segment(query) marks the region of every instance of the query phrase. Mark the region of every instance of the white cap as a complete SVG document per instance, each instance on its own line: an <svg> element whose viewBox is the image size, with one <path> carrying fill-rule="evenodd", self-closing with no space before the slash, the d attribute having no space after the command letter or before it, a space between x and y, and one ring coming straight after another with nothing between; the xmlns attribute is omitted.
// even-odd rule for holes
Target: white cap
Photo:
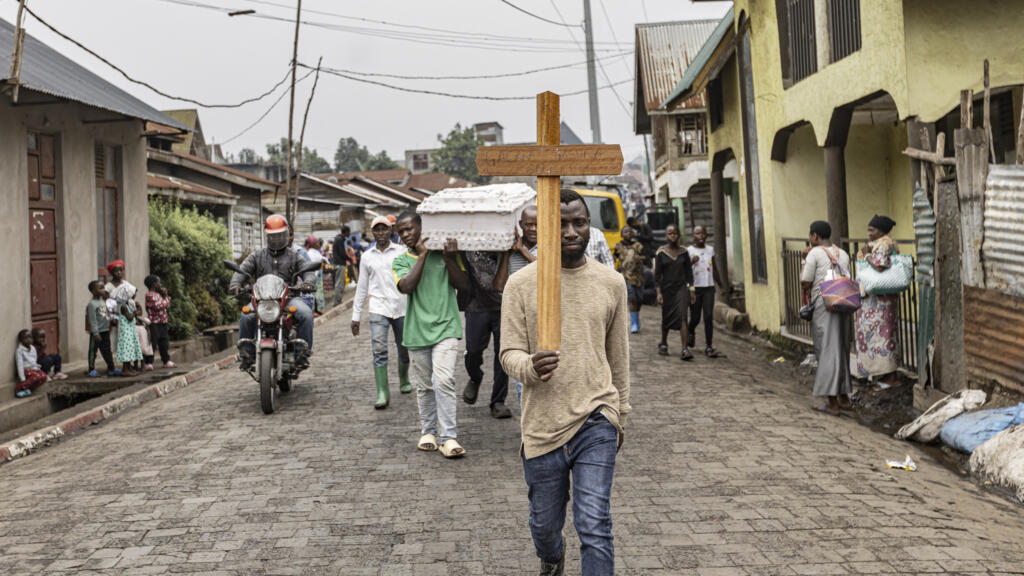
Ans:
<svg viewBox="0 0 1024 576"><path fill-rule="evenodd" d="M371 230L378 225L382 224L390 228L392 225L389 219L385 216L377 216L372 222L371 226Z"/></svg>

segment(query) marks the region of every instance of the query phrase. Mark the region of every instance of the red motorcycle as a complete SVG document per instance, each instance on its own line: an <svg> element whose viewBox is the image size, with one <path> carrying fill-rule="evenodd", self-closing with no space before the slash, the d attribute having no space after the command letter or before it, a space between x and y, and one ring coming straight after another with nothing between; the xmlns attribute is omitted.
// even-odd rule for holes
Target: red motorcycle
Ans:
<svg viewBox="0 0 1024 576"><path fill-rule="evenodd" d="M275 412L278 389L281 393L290 392L293 382L308 365L306 359L307 343L298 336L293 317L297 311L296 307L288 305L291 292L309 292L299 284L290 286L276 274L266 274L257 278L250 291L244 287L238 298L250 301L242 307L242 314L249 314L255 311L258 324L255 339L239 339L238 346L241 351L242 344L252 344L255 349L254 363L248 372L260 385L261 410L266 414ZM307 262L296 272L296 277L319 268L320 264L315 262ZM245 274L237 263L226 259L223 265L235 272Z"/></svg>

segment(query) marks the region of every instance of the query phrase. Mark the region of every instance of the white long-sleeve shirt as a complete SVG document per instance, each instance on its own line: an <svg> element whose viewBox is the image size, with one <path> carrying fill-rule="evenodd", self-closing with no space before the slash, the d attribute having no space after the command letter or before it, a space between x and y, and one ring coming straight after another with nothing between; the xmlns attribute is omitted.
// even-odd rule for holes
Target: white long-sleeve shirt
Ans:
<svg viewBox="0 0 1024 576"><path fill-rule="evenodd" d="M16 363L19 382L26 380L25 374L25 370L33 369L37 370L41 369L37 361L37 354L34 346L26 347L19 343L16 352Z"/></svg>
<svg viewBox="0 0 1024 576"><path fill-rule="evenodd" d="M352 309L352 321L356 322L361 321L364 303L369 295L369 313L383 316L394 319L404 317L406 313L407 297L398 291L391 265L395 258L404 252L405 248L389 242L388 248L382 251L375 245L363 253L359 268L359 280Z"/></svg>

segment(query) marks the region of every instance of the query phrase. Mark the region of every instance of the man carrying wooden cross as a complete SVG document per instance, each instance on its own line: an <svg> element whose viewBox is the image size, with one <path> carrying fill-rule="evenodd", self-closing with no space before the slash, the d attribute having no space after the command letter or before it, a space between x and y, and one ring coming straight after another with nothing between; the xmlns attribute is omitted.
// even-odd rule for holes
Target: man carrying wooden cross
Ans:
<svg viewBox="0 0 1024 576"><path fill-rule="evenodd" d="M560 190L559 174L620 173L622 153L612 146L558 146L558 108L555 94L545 93L538 96L538 146L532 152L521 146L508 151L515 156L498 171L533 171L538 177L538 260L510 277L503 293L501 362L510 376L522 382L522 456L530 503L530 527L543 575L563 575L565 550L562 534L571 480L574 523L581 542L581 571L587 575L614 575L614 553L610 502L616 457L629 407L629 320L625 285L619 273L585 256L590 234L590 215L584 200L573 190ZM488 147L477 154L480 172L495 174L485 160L503 155L503 147ZM586 156L589 165L572 161Z"/></svg>

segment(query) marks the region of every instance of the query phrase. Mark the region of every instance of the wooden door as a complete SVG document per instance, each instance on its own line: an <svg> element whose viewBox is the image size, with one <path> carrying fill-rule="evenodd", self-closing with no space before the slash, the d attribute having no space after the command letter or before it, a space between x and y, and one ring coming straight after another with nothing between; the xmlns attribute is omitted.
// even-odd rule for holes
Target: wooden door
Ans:
<svg viewBox="0 0 1024 576"><path fill-rule="evenodd" d="M41 328L47 331L47 354L58 353L61 338L59 321L60 301L59 292L60 270L58 255L58 232L59 212L56 173L55 136L31 133L28 138L28 177L30 244L30 288L32 323L33 328Z"/></svg>

